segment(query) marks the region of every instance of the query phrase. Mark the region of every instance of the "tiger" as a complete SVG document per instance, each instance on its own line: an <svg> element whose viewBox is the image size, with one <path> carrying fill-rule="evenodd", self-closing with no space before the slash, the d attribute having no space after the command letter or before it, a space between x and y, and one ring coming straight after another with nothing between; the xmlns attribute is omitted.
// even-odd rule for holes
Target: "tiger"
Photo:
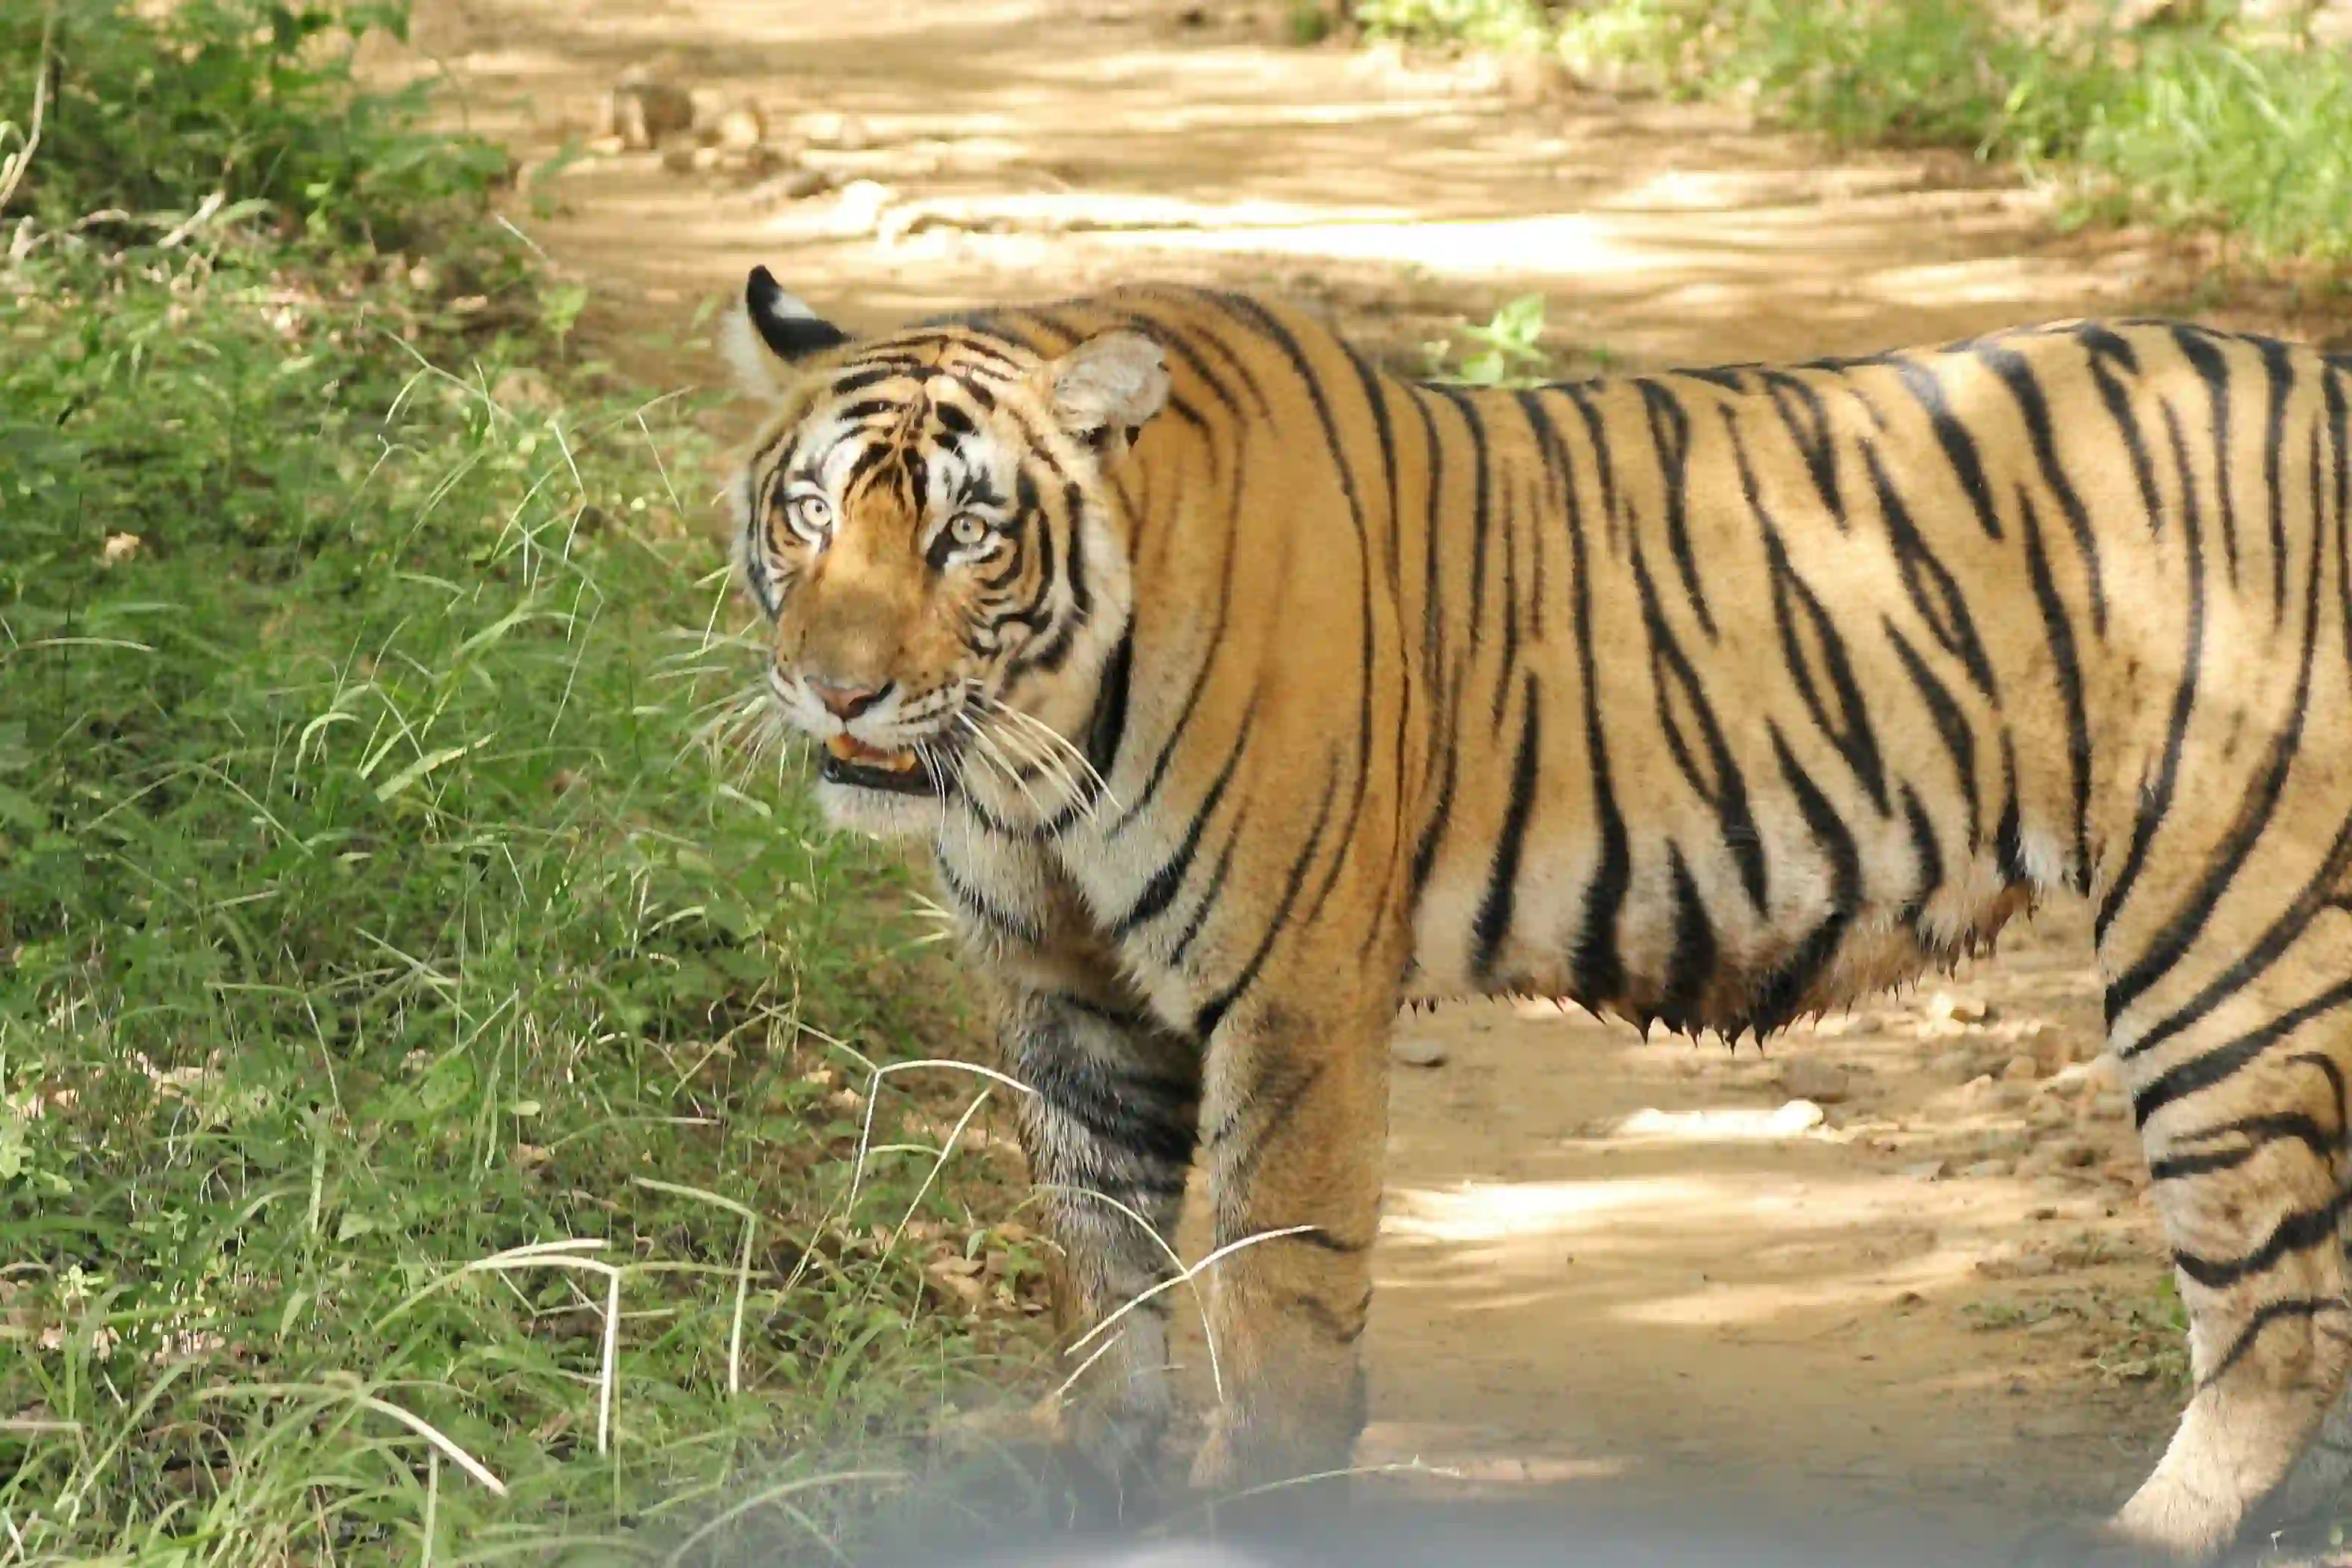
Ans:
<svg viewBox="0 0 2352 1568"><path fill-rule="evenodd" d="M1168 1244L1191 1170L1202 1167L1215 1247L1204 1310L1221 1384L1188 1479L1212 1495L1345 1469L1367 1415L1362 1359L1385 1139L1389 1034L1405 1005L1466 996L1549 996L1642 1028L1758 1037L1988 950L2011 920L2067 898L2091 910L2110 1054L2130 1101L2188 1321L2192 1391L2153 1471L2113 1512L2033 1536L2116 1561L2210 1562L2287 1500L2325 1498L2352 1468L2346 1078L2352 1054L2352 362L2287 342L2168 320L2070 321L1867 355L1478 387L1400 374L1297 305L1243 293L1145 282L1051 304L989 307L862 335L831 323L758 268L731 315L729 353L765 416L732 483L736 558L781 723L813 742L815 802L833 828L924 844L975 973L1001 997L997 1037L1055 1262L1053 1322L1084 1366L1063 1433L1070 1449L1143 1498L1171 1420Z"/></svg>

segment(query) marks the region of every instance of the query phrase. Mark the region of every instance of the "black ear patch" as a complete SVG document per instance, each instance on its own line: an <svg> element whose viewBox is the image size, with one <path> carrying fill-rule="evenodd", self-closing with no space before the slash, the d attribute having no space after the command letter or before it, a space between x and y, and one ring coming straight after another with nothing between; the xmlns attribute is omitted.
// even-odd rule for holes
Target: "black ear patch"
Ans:
<svg viewBox="0 0 2352 1568"><path fill-rule="evenodd" d="M756 266L747 279L745 297L748 317L764 343L778 358L790 362L830 349L850 341L847 333L809 311L806 306L787 294L765 266Z"/></svg>

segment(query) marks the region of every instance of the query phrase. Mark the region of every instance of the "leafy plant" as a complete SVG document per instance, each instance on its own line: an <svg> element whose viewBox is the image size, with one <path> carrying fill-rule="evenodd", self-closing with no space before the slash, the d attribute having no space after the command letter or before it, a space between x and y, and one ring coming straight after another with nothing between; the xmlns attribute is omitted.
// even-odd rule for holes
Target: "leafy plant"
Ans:
<svg viewBox="0 0 2352 1568"><path fill-rule="evenodd" d="M2229 231L2256 255L2339 262L2352 256L2352 56L2290 31L2257 35L2220 5L2179 26L2118 32L2105 22L2027 31L1972 0L1611 0L1563 10L1525 0L1370 0L1359 16L1374 32L1556 51L1579 68L1633 68L1671 92L1752 96L1780 119L1848 142L1956 146L2065 185L2076 216L2135 216Z"/></svg>
<svg viewBox="0 0 2352 1568"><path fill-rule="evenodd" d="M1546 325L1546 305L1540 294L1517 297L1500 307L1486 322L1458 328L1458 335L1475 346L1457 365L1451 363L1458 348L1444 339L1423 344L1424 374L1429 379L1466 385L1503 386L1532 384L1542 380L1552 358L1539 342Z"/></svg>
<svg viewBox="0 0 2352 1568"><path fill-rule="evenodd" d="M0 8L0 121L26 131L37 98L45 110L44 140L11 204L59 226L104 213L104 223L130 231L169 231L215 197L219 205L262 203L289 235L399 250L485 193L507 173L506 154L486 142L426 127L422 86L396 94L359 94L352 85L351 55L368 33L405 38L405 7L392 0L192 0L159 7L123 0L50 0Z"/></svg>

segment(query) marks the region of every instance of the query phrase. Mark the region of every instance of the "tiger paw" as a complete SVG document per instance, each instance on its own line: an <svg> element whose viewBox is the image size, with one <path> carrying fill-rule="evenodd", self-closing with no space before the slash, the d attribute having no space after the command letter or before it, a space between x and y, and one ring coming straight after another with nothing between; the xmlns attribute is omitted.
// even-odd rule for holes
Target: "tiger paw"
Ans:
<svg viewBox="0 0 2352 1568"><path fill-rule="evenodd" d="M1330 1484L1345 1484L1352 1444L1345 1439L1293 1429L1275 1421L1253 1420L1231 1405L1216 1410L1192 1462L1190 1483L1193 1491L1213 1497L1295 1495L1313 1489L1319 1496Z"/></svg>

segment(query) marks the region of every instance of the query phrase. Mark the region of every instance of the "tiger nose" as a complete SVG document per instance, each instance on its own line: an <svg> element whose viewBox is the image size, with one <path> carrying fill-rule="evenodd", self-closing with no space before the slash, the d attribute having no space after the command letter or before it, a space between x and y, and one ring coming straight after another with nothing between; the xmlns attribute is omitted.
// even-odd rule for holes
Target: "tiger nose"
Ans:
<svg viewBox="0 0 2352 1568"><path fill-rule="evenodd" d="M803 683L826 710L845 721L855 719L886 697L893 688L894 683L887 682L878 687L866 687L839 684L806 677Z"/></svg>

